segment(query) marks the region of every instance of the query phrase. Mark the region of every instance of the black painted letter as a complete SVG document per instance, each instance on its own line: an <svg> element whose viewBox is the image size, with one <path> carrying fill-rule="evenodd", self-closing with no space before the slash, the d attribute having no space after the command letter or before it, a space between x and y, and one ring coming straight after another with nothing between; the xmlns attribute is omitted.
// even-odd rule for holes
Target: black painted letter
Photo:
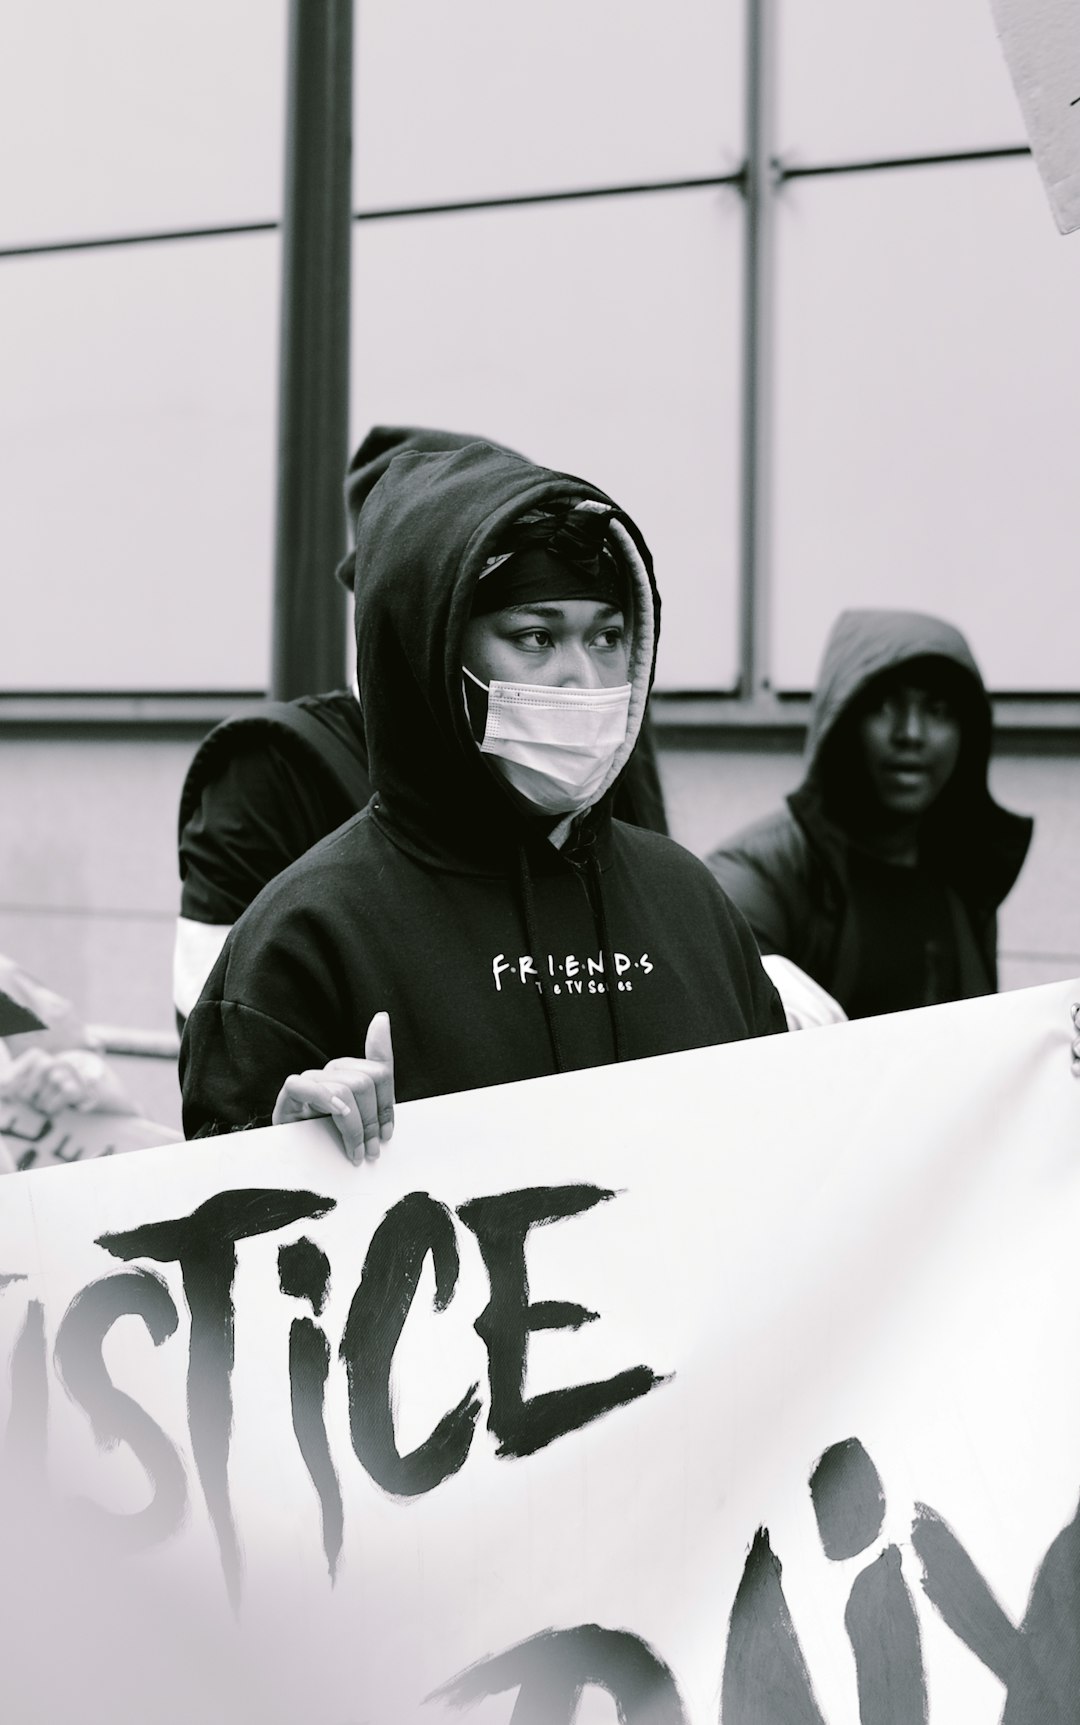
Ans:
<svg viewBox="0 0 1080 1725"><path fill-rule="evenodd" d="M751 1547L732 1609L722 1685L721 1717L725 1725L824 1725L782 1586L782 1566L772 1550L767 1529L759 1528Z"/></svg>
<svg viewBox="0 0 1080 1725"><path fill-rule="evenodd" d="M454 1294L460 1261L450 1213L426 1193L414 1192L402 1199L384 1217L371 1240L360 1281L345 1324L340 1353L346 1365L351 1435L355 1454L371 1477L386 1491L405 1498L426 1493L461 1468L467 1456L480 1406L475 1382L455 1408L445 1415L425 1442L405 1457L397 1449L391 1402L390 1379L394 1353L417 1288L424 1261L430 1252L436 1279L435 1311L442 1312Z"/></svg>
<svg viewBox="0 0 1080 1725"><path fill-rule="evenodd" d="M11 1404L3 1443L0 1487L7 1498L40 1496L47 1483L48 1382L43 1303L33 1298L28 1305L22 1330L13 1350L11 1366Z"/></svg>
<svg viewBox="0 0 1080 1725"><path fill-rule="evenodd" d="M646 1366L633 1367L605 1381L584 1384L523 1398L528 1334L532 1331L580 1327L599 1315L569 1301L529 1302L525 1244L530 1228L582 1213L615 1196L612 1191L585 1185L520 1190L468 1202L458 1210L462 1220L476 1234L489 1277L492 1298L474 1325L488 1351L491 1394L489 1429L499 1438L497 1455L517 1458L531 1454L560 1437L648 1393L664 1380Z"/></svg>
<svg viewBox="0 0 1080 1725"><path fill-rule="evenodd" d="M324 1549L332 1582L343 1542L343 1509L340 1487L326 1431L325 1416L325 1392L330 1360L330 1346L324 1331L308 1317L295 1318L290 1329L289 1368L292 1423L298 1446L319 1499ZM280 1286L285 1294L309 1301L316 1315L321 1315L329 1289L330 1267L325 1254L308 1237L280 1247L278 1257Z"/></svg>
<svg viewBox="0 0 1080 1725"><path fill-rule="evenodd" d="M511 1725L573 1725L582 1693L587 1686L599 1687L614 1698L621 1725L687 1725L674 1676L655 1652L636 1635L585 1624L573 1629L545 1631L501 1654L470 1668L428 1699L445 1699L458 1708L469 1708L484 1698L516 1687L519 1692L511 1717Z"/></svg>
<svg viewBox="0 0 1080 1725"><path fill-rule="evenodd" d="M153 1488L150 1503L140 1511L119 1516L86 1499L80 1500L85 1516L105 1531L117 1550L140 1551L168 1538L182 1524L188 1492L183 1464L173 1444L159 1426L134 1399L113 1385L102 1356L103 1341L117 1319L130 1313L142 1319L156 1348L177 1330L177 1309L163 1281L150 1271L138 1270L103 1278L84 1288L72 1301L58 1329L54 1355L59 1376L69 1396L86 1411L97 1443L105 1449L125 1442L138 1458Z"/></svg>
<svg viewBox="0 0 1080 1725"><path fill-rule="evenodd" d="M216 1194L188 1216L103 1235L96 1242L116 1257L126 1261L142 1257L161 1262L179 1262L192 1325L187 1384L188 1414L193 1454L217 1540L229 1596L235 1608L239 1601L241 1561L228 1492L228 1460L232 1420L231 1376L234 1362L234 1316L232 1292L237 1262L236 1243L241 1239L271 1232L302 1219L320 1217L335 1207L334 1201L306 1191L239 1189Z"/></svg>

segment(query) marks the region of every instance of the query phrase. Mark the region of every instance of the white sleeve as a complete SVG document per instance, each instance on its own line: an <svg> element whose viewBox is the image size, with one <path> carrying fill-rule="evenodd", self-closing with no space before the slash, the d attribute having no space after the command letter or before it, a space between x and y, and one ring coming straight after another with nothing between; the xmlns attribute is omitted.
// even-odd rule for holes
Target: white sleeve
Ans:
<svg viewBox="0 0 1080 1725"><path fill-rule="evenodd" d="M789 1030L800 1030L824 1026L846 1021L847 1016L842 1007L806 973L788 959L778 954L762 956L761 963L777 990L786 1013Z"/></svg>
<svg viewBox="0 0 1080 1725"><path fill-rule="evenodd" d="M231 930L231 925L212 925L181 917L177 919L173 966L174 1005L181 1016L187 1018L195 1004Z"/></svg>

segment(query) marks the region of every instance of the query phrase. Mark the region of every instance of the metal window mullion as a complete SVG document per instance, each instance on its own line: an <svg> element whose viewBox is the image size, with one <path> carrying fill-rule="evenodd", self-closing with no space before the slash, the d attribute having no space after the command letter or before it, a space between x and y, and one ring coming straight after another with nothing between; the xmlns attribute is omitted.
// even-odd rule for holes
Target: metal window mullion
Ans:
<svg viewBox="0 0 1080 1725"><path fill-rule="evenodd" d="M272 677L272 694L284 699L342 685L345 669L345 592L334 579L335 566L346 548L342 486L348 451L351 191L352 0L290 0L285 189L282 229L282 276Z"/></svg>
<svg viewBox="0 0 1080 1725"><path fill-rule="evenodd" d="M747 0L746 139L743 185L745 216L742 327L741 452L739 627L739 690L743 700L752 700L769 688L769 516L773 326L772 315L774 263L773 235L775 207L773 96L778 0Z"/></svg>

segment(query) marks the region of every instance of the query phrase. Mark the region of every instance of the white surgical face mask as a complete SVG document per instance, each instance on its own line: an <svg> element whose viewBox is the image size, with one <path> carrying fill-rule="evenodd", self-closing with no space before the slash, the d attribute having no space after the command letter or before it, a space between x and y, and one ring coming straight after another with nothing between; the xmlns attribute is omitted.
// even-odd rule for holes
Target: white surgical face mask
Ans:
<svg viewBox="0 0 1080 1725"><path fill-rule="evenodd" d="M551 815L573 814L587 807L598 796L627 732L631 685L594 689L540 686L494 680L485 686L467 670L465 674L487 692L487 717L480 751L493 757L499 774L539 811Z"/></svg>

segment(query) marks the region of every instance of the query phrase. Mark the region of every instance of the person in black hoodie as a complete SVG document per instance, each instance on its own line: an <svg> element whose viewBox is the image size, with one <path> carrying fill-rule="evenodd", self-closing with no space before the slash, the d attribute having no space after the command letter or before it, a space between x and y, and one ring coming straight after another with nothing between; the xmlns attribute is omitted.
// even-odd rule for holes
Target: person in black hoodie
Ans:
<svg viewBox="0 0 1080 1725"><path fill-rule="evenodd" d="M349 1153L374 1154L391 1129L392 1094L407 1100L783 1031L785 1018L746 924L702 864L668 838L612 819L611 800L634 747L652 680L659 612L649 553L634 522L594 486L479 443L447 454L400 453L390 463L358 518L356 621L359 689L375 795L368 807L276 878L237 923L187 1024L180 1056L185 1128L190 1136L333 1112Z"/></svg>
<svg viewBox="0 0 1080 1725"><path fill-rule="evenodd" d="M255 712L224 720L205 738L190 763L181 795L178 825L178 855L182 891L173 959L173 1002L181 1029L209 974L233 923L273 877L367 804L372 793L363 723L356 693L348 688L268 704ZM345 480L345 507L354 532L363 503L394 457L408 450L432 453L464 447L483 440L471 435L429 428L377 426L366 435L349 464ZM615 814L631 823L666 833L666 816L651 734L647 722L616 792ZM337 578L352 592L357 574L355 552L349 552L337 566Z"/></svg>
<svg viewBox="0 0 1080 1725"><path fill-rule="evenodd" d="M826 645L808 729L804 780L782 808L730 838L707 858L708 866L748 919L796 1024L805 995L797 972L812 978L843 1010L834 1016L862 1017L991 993L997 988L997 909L1016 880L1030 843L1033 822L999 807L987 787L992 712L976 662L963 635L948 622L916 612L854 609L840 615ZM772 967L776 955L796 968L796 974Z"/></svg>

